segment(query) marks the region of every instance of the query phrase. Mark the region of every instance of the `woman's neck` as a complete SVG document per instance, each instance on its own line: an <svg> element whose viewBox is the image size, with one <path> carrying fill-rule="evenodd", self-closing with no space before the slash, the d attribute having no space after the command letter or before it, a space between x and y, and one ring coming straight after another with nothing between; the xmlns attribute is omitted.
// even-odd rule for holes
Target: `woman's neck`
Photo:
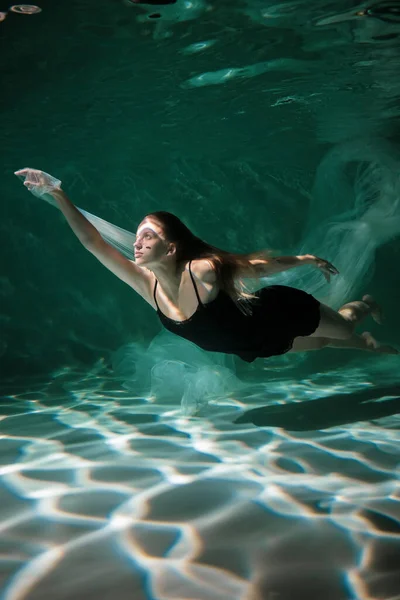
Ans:
<svg viewBox="0 0 400 600"><path fill-rule="evenodd" d="M182 278L182 275L185 270L186 264L182 263L178 266L175 261L165 264L160 264L151 269L159 284L167 295L175 298L178 294Z"/></svg>

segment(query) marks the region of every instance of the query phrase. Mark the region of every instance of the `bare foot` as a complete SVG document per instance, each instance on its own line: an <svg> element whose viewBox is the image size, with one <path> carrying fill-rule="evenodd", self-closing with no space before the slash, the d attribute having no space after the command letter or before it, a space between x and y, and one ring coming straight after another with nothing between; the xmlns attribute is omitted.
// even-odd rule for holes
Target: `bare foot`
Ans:
<svg viewBox="0 0 400 600"><path fill-rule="evenodd" d="M374 338L370 332L365 332L360 335L366 341L367 349L374 352L388 354L396 355L400 354L400 351L393 347L389 345L383 345L379 344L375 338Z"/></svg>
<svg viewBox="0 0 400 600"><path fill-rule="evenodd" d="M379 344L375 338L374 338L370 332L362 332L361 337L365 340L367 348L372 351L376 351L378 349L379 345Z"/></svg>
<svg viewBox="0 0 400 600"><path fill-rule="evenodd" d="M366 303L371 309L371 315L375 322L379 324L382 324L383 318L383 312L381 308L371 295L365 295L362 297L362 301Z"/></svg>

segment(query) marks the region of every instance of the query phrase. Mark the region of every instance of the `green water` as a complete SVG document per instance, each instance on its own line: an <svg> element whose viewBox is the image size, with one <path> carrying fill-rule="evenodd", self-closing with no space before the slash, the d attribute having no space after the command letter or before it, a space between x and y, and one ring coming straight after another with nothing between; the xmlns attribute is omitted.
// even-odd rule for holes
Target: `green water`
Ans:
<svg viewBox="0 0 400 600"><path fill-rule="evenodd" d="M5 600L82 598L229 600L359 600L399 598L399 418L400 360L396 357L332 349L248 364L207 354L162 334L154 311L85 252L55 209L30 195L12 173L23 166L41 169L61 179L73 203L132 232L146 213L165 209L178 215L197 235L220 247L241 253L267 247L284 254L315 253L335 263L341 274L330 286L307 270L285 276L279 282L299 286L336 307L367 292L378 298L387 316L381 327L372 321L364 326L385 343L400 344L399 285L400 226L399 59L400 24L396 3L379 3L368 12L347 2L179 1L171 6L152 7L123 2L44 2L38 15L9 13L1 23L2 195L0 275L1 370L0 439L0 584Z"/></svg>

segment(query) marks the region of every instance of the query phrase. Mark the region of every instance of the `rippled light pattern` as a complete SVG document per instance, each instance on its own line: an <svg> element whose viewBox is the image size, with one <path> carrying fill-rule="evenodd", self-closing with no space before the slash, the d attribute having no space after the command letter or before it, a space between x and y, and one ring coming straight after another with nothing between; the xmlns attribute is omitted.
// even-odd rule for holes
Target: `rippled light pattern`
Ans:
<svg viewBox="0 0 400 600"><path fill-rule="evenodd" d="M82 249L57 212L26 192L11 173L28 163L60 177L74 203L133 232L147 210L171 210L209 241L243 253L265 247L291 254L314 253L332 261L341 273L329 286L313 268L281 273L272 282L298 286L336 307L367 292L377 296L387 312L386 325L371 324L382 343L399 344L400 158L398 140L400 109L399 46L400 26L395 2L357 3L322 0L207 0L78 2L47 2L46 23L20 17L41 10L31 5L16 5L6 14L2 97L4 149L1 228L3 245L11 254L0 277L0 358L16 379L0 380L0 600L399 600L400 530L400 358L330 349L308 355L289 355L247 365L203 352L157 332L156 315Z"/></svg>
<svg viewBox="0 0 400 600"><path fill-rule="evenodd" d="M400 453L400 421L396 383L382 398L366 379L362 368L325 374L299 381L285 375L265 383L264 391L253 384L234 396L210 402L196 418L184 416L179 405L133 395L119 386L101 364L92 373L62 370L49 382L32 384L31 389L3 398L0 422L1 565L5 583L4 600L77 597L83 588L87 594L109 594L122 599L135 588L135 599L172 599L179 597L201 600L291 598L294 589L311 598L323 597L323 589L337 590L335 598L369 600L382 584L387 590L390 561L396 561L400 531L398 472ZM349 422L353 400L349 388L362 399ZM375 369L389 372L391 358L375 363ZM254 412L265 421L261 429L248 422ZM285 428L291 417L296 431Z"/></svg>

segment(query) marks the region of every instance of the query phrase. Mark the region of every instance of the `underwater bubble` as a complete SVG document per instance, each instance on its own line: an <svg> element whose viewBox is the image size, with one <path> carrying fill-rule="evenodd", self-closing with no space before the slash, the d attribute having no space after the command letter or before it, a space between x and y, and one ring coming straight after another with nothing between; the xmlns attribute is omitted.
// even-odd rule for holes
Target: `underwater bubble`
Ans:
<svg viewBox="0 0 400 600"><path fill-rule="evenodd" d="M43 11L41 8L35 5L14 5L10 7L10 11L21 14L37 14Z"/></svg>

